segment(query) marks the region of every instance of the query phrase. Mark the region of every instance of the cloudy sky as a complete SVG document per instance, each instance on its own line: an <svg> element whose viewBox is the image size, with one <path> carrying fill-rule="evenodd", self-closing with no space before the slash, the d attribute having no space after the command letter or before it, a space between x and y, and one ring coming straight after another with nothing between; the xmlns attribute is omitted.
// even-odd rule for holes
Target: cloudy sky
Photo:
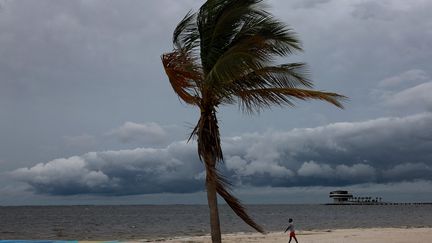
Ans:
<svg viewBox="0 0 432 243"><path fill-rule="evenodd" d="M196 109L181 103L171 89L161 65L160 55L171 50L171 33L177 22L191 9L197 9L205 0L121 0L52 0L30 1L0 0L0 205L44 204L131 203L205 203L203 167L196 156L196 144L184 142L199 116ZM389 201L432 201L432 23L432 2L428 0L288 0L267 0L271 12L294 29L303 41L305 53L283 60L287 62L301 60L309 64L317 89L338 92L350 98L344 111L318 102L297 103L296 108L275 108L256 116L242 115L237 106L221 108L219 115L226 162L220 169L233 181L236 194L247 203L306 203L327 202L330 189L347 189L360 196L380 196Z"/></svg>

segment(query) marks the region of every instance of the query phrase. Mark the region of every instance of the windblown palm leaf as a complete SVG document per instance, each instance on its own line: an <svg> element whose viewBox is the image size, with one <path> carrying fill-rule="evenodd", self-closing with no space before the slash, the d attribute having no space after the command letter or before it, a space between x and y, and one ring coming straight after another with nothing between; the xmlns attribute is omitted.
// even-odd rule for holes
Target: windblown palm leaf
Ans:
<svg viewBox="0 0 432 243"><path fill-rule="evenodd" d="M342 108L340 101L344 96L333 93L312 90L312 83L309 79L306 64L300 63L275 64L276 58L285 56L302 51L301 43L294 32L267 12L261 0L208 0L202 6L197 13L189 12L176 28L173 37L174 50L162 56L163 65L173 88L181 100L189 104L200 107L201 115L192 135L196 135L198 144L198 153L206 168L207 176L206 183L216 183L216 191L243 220L258 231L263 233L263 229L250 218L240 203L229 191L229 183L223 179L217 170L216 164L224 160L220 143L220 137L216 114L217 108L221 105L237 103L244 112L253 113L274 105L284 105L293 106L296 100L308 100L315 99L325 101Z"/></svg>

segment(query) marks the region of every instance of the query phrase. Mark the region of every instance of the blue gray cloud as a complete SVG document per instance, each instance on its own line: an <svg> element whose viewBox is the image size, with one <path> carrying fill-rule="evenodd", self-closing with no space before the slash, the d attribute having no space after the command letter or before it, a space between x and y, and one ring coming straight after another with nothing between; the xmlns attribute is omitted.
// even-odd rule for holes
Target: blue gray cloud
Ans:
<svg viewBox="0 0 432 243"><path fill-rule="evenodd" d="M192 192L202 189L202 180L199 176L200 171L199 162L193 159L193 148L189 145L179 141L163 149L143 148L131 150L96 152L87 153L81 156L75 156L67 158L56 159L46 163L40 163L30 168L21 168L11 172L14 177L27 183L38 193L57 195L94 194L127 195L166 192Z"/></svg>
<svg viewBox="0 0 432 243"><path fill-rule="evenodd" d="M345 186L366 183L384 183L432 179L432 114L427 112L410 116L383 118L361 122L352 122L336 123L314 128L296 129L287 131L245 134L235 137L228 137L223 139L226 162L220 169L238 186L270 187L321 186ZM15 179L26 183L37 193L57 195L86 194L121 195L145 194L169 192L174 193L189 193L203 190L204 178L203 167L197 158L195 144L182 141L173 143L163 148L140 148L132 150L93 152L78 156L53 160L46 163L40 163L32 167L18 169L10 173Z"/></svg>

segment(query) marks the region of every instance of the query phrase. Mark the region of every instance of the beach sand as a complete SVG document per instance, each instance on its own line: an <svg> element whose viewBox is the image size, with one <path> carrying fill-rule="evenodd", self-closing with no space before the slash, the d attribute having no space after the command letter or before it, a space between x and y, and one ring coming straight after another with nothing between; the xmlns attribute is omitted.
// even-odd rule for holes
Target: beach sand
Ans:
<svg viewBox="0 0 432 243"><path fill-rule="evenodd" d="M379 243L432 243L432 228L371 228L369 229L346 229L311 231L298 231L296 232L299 243ZM225 234L223 236L223 243L245 243L247 242L266 243L288 242L289 237L282 232L273 232L266 235L262 235L258 233L247 233ZM152 242L183 243L211 243L210 236L198 236L194 237L180 237L167 240L149 241ZM294 239L290 242L295 242Z"/></svg>

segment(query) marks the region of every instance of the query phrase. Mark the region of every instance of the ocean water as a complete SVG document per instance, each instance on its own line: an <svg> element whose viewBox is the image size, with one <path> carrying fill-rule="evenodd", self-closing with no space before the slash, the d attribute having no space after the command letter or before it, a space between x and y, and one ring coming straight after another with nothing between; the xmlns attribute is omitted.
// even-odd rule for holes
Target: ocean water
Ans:
<svg viewBox="0 0 432 243"><path fill-rule="evenodd" d="M75 240L94 240L155 239L176 236L209 234L208 206L204 205L138 205L136 206L36 206L0 207L0 239L52 239ZM381 227L432 227L432 205L356 205L352 206L320 205L247 205L248 211L267 231L284 231L289 217L293 218L297 230ZM220 205L220 212L222 229L223 233L244 232L253 232L251 228L243 223L226 205Z"/></svg>

